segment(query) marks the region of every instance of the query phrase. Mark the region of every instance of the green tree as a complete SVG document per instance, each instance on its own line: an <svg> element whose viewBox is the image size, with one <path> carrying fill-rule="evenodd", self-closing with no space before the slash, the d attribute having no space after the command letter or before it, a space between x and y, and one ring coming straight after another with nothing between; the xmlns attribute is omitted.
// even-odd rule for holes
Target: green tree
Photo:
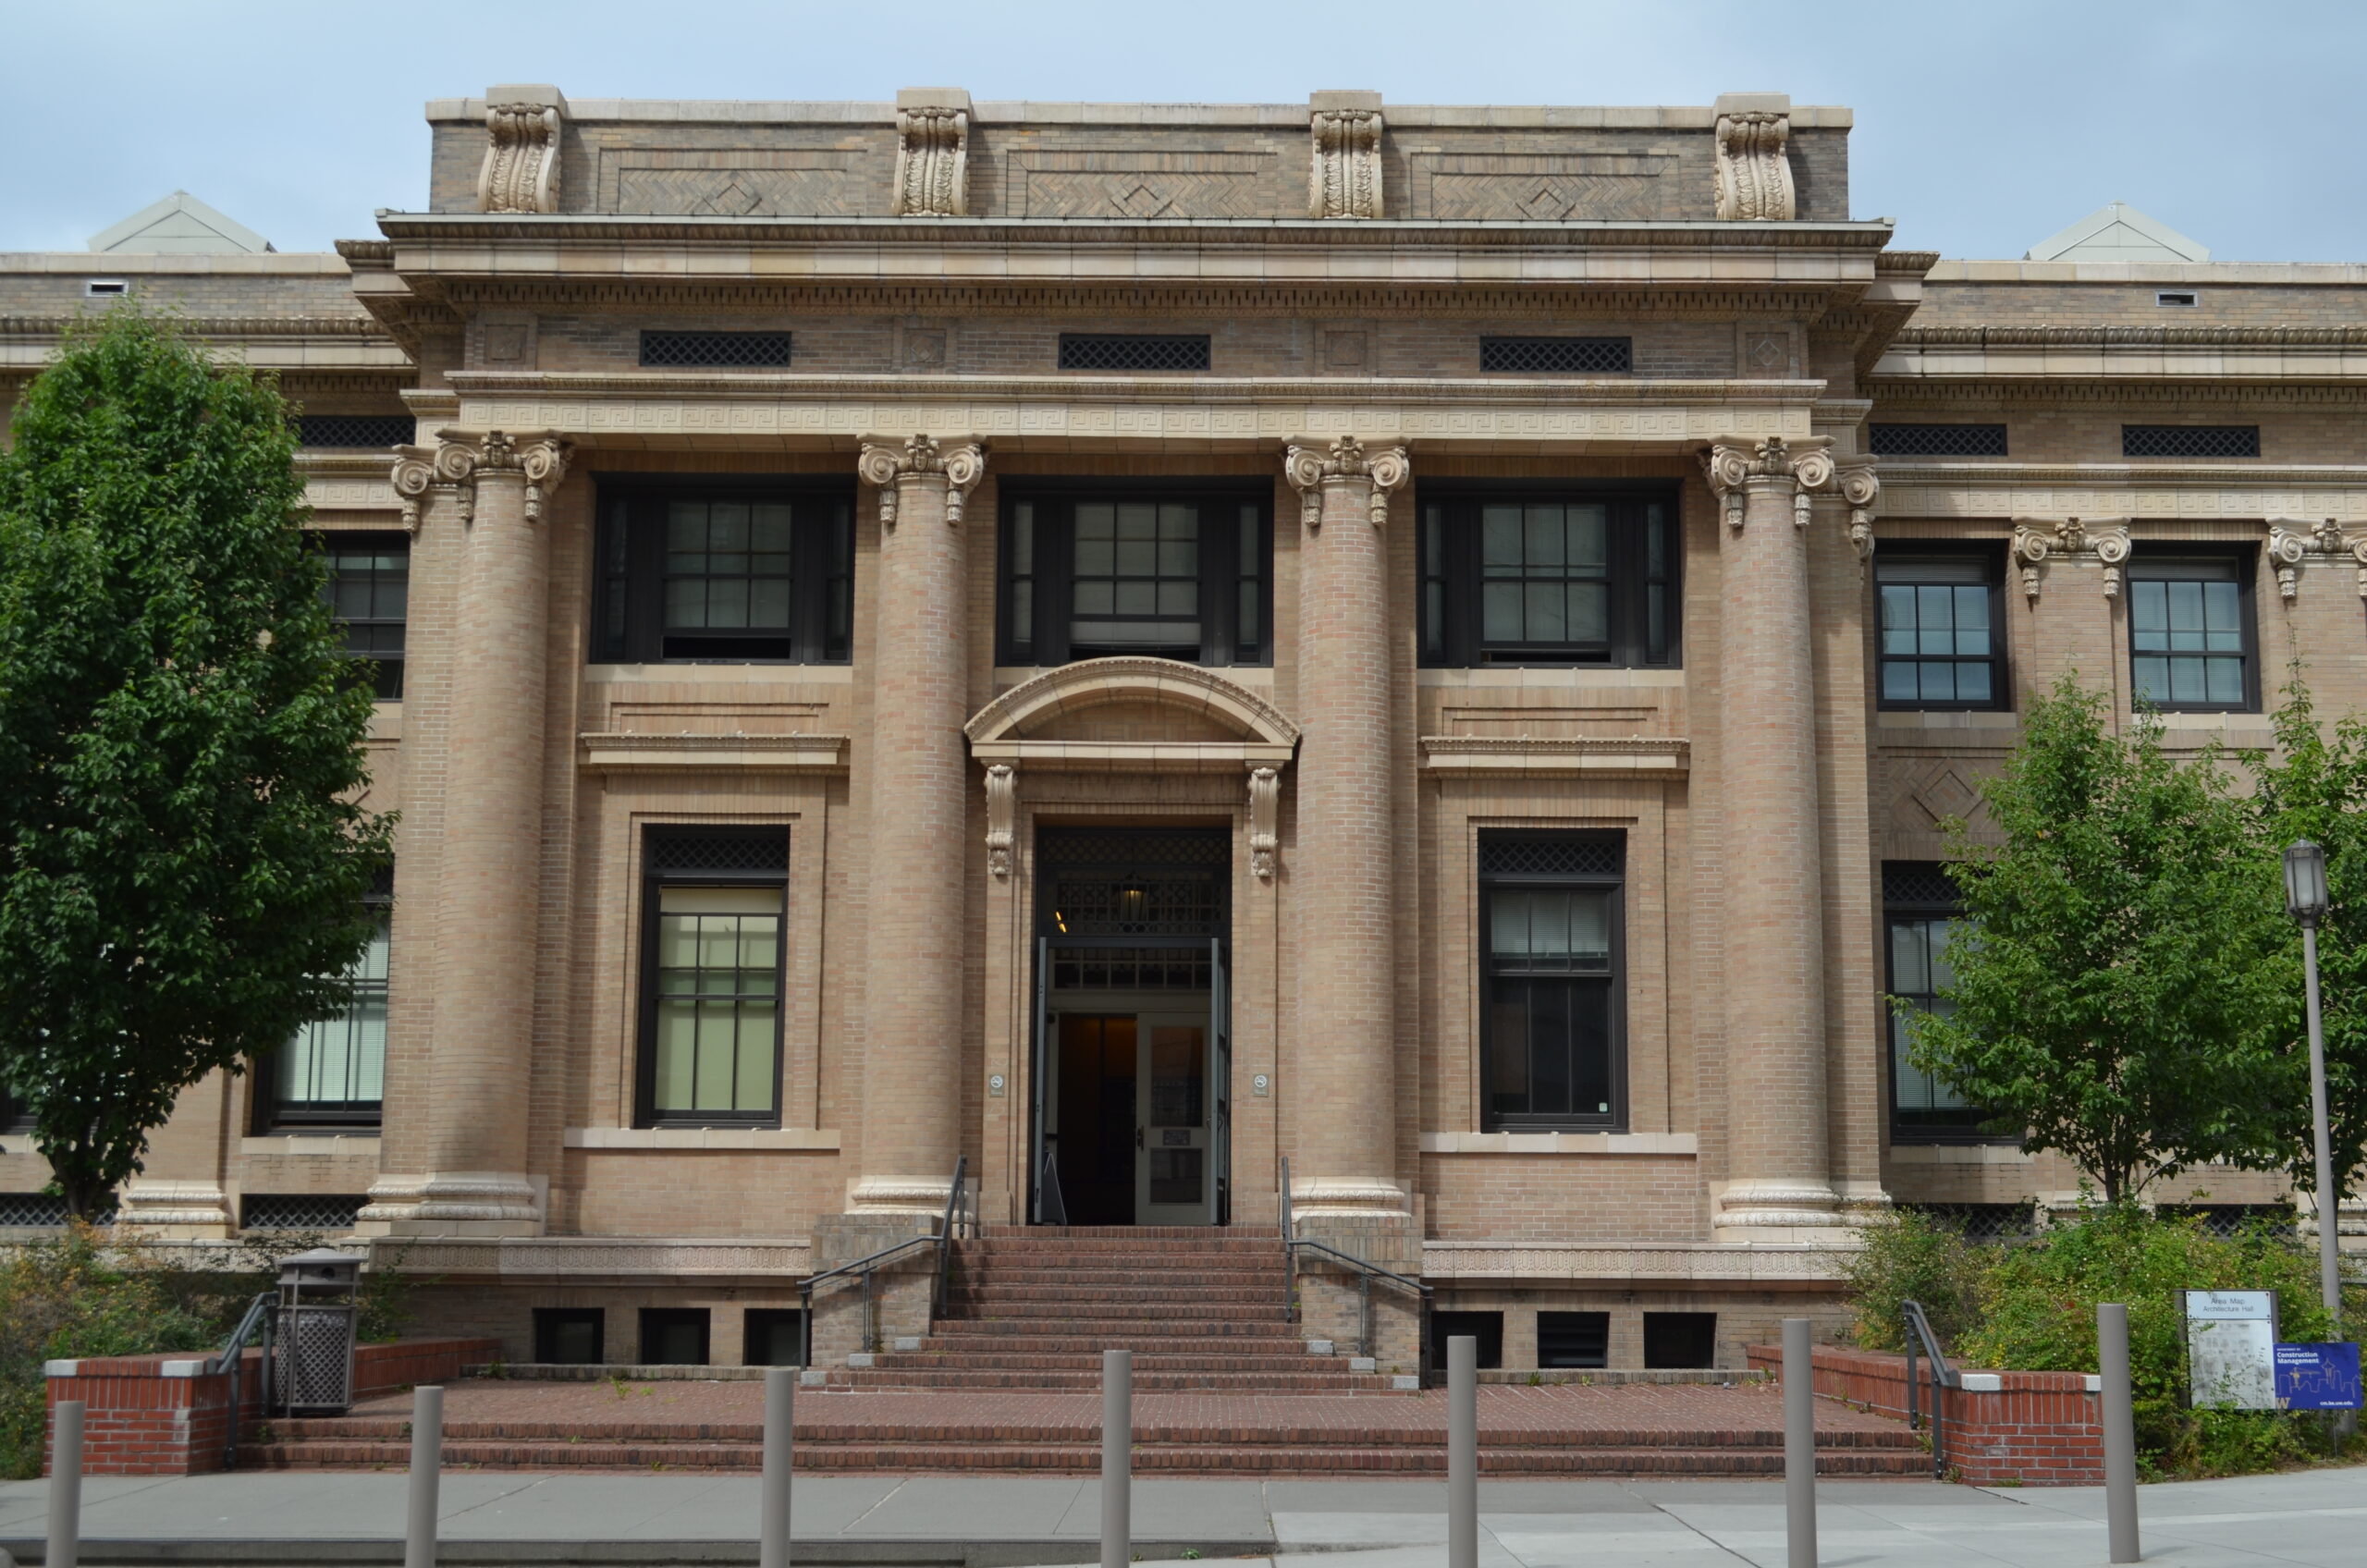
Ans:
<svg viewBox="0 0 2367 1568"><path fill-rule="evenodd" d="M35 1119L34 1136L73 1215L91 1217L140 1166L148 1138L186 1085L282 1046L305 1022L335 1015L348 998L343 974L371 937L364 890L388 861L390 821L360 807L370 693L355 681L323 592L325 562L307 533L288 410L272 382L212 360L169 324L120 307L72 337L19 403L11 451L0 459L0 1072Z"/></svg>
<svg viewBox="0 0 2367 1568"><path fill-rule="evenodd" d="M2190 1163L2238 1153L2255 1138L2262 1068L2261 1022L2284 1009L2281 896L2275 865L2263 860L2214 753L2182 763L2165 753L2158 724L2140 721L2127 739L2108 730L2103 699L2067 677L2029 709L2018 750L1981 791L2003 844L1976 846L1962 821L1952 823L1950 875L1962 891L1968 923L1950 949L1953 1012L1910 1013L1910 1055L1972 1104L1991 1109L1997 1130L2021 1132L2024 1150L2064 1152L2116 1203Z"/></svg>
<svg viewBox="0 0 2367 1568"><path fill-rule="evenodd" d="M2258 786L2250 804L2259 857L2275 864L2287 845L2304 837L2320 844L2326 855L2329 907L2318 938L2333 1167L2340 1188L2350 1191L2367 1162L2367 717L2350 714L2324 731L2316 718L2308 691L2296 667L2273 719L2277 753L2241 753ZM2288 1171L2298 1188L2313 1192L2316 1180L2299 930L2288 924L2285 1008L2270 1023L2276 1076L2262 1085L2263 1133L2247 1162Z"/></svg>

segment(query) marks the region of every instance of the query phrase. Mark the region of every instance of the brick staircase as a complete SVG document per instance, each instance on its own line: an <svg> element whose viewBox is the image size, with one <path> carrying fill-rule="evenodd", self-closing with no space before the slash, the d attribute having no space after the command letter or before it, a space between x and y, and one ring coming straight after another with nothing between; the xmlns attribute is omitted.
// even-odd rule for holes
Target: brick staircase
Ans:
<svg viewBox="0 0 2367 1568"><path fill-rule="evenodd" d="M855 1389L1082 1390L1100 1388L1103 1350L1131 1349L1137 1391L1337 1393L1409 1389L1416 1367L1358 1369L1349 1355L1315 1356L1289 1314L1279 1231L1273 1228L1048 1227L987 1226L978 1238L957 1243L946 1314L916 1346L884 1350L866 1366L830 1369L827 1386Z"/></svg>

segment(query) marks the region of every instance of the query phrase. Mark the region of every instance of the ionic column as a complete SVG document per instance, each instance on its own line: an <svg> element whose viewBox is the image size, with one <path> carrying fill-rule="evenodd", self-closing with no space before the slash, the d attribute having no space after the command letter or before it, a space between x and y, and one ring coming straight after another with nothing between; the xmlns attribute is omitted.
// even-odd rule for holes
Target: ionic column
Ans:
<svg viewBox="0 0 2367 1568"><path fill-rule="evenodd" d="M1724 841L1724 1011L1729 1168L1714 1223L1720 1240L1784 1240L1787 1233L1838 1223L1829 1156L1819 786L1807 549L1811 492L1834 483L1827 440L1748 442L1735 438L1715 443L1707 459L1710 479L1723 504L1720 558L1723 597L1718 692Z"/></svg>
<svg viewBox="0 0 2367 1568"><path fill-rule="evenodd" d="M1391 680L1386 536L1389 499L1411 476L1404 447L1368 449L1344 435L1325 447L1295 440L1285 448L1285 474L1301 496L1299 708L1304 730L1296 768L1298 829L1291 870L1300 976L1293 1083L1284 1088L1296 1107L1292 1191L1296 1217L1404 1216L1408 1204L1395 1179L1393 872L1391 752Z"/></svg>
<svg viewBox="0 0 2367 1568"><path fill-rule="evenodd" d="M424 1125L410 1142L425 1169L382 1175L363 1217L373 1229L448 1234L533 1234L542 1229L543 1207L527 1170L528 1102L532 1078L541 889L545 721L547 689L549 542L545 509L570 455L567 444L546 433L513 437L497 430L478 438L446 431L435 450L416 449L397 465L396 484L409 509L432 500L437 525L461 529L447 744L443 757L443 844L436 888L434 1016Z"/></svg>
<svg viewBox="0 0 2367 1568"><path fill-rule="evenodd" d="M849 1200L852 1213L937 1212L942 1208L961 1144L964 878L974 863L967 833L968 765L962 728L968 715L964 498L984 475L984 448L966 437L944 443L919 436L864 438L860 475L877 488L881 526L874 671L870 873L861 1173Z"/></svg>

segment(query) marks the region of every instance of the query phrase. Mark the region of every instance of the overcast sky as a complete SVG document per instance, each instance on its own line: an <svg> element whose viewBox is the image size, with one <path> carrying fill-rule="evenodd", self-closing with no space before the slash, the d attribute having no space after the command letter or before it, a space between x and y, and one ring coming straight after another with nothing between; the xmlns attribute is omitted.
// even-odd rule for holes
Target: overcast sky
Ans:
<svg viewBox="0 0 2367 1568"><path fill-rule="evenodd" d="M1813 4L1568 0L1188 0L1177 5L904 1L729 4L695 0L258 4L190 0L0 0L0 250L83 249L89 236L176 189L186 189L291 251L374 232L373 211L424 205L427 98L474 95L497 81L552 81L575 97L887 100L900 85L959 85L979 99L1300 103L1313 88L1375 88L1394 103L1706 104L1721 91L1783 91L1797 103L1854 106L1852 215L1896 217L1899 244L1960 256L2012 257L2111 200L2125 200L2230 260L2367 260L2367 200L2355 110L2367 37L2363 0L1973 0Z"/></svg>

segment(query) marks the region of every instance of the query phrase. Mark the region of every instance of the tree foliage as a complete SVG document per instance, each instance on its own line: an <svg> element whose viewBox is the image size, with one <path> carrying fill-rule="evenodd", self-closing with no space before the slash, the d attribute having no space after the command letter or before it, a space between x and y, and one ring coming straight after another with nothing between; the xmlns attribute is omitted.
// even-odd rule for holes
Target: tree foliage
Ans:
<svg viewBox="0 0 2367 1568"><path fill-rule="evenodd" d="M2259 854L2273 861L2295 839L2311 839L2326 851L2329 910L2320 925L2318 940L2333 1165L2340 1190L2353 1190L2367 1161L2367 718L2353 713L2334 725L2330 735L2321 728L2297 668L2273 717L2277 753L2244 754L2258 787L2250 804ZM2286 1170L2300 1189L2313 1192L2316 1182L2299 932L2288 925L2289 966L2282 1014L2273 1021L2263 1078L2255 1091L2263 1105L2264 1126L2246 1162Z"/></svg>
<svg viewBox="0 0 2367 1568"><path fill-rule="evenodd" d="M2281 885L2274 860L2263 857L2214 753L2182 763L2165 753L2159 725L2141 720L2126 738L2109 732L2103 699L2067 677L2028 710L2021 746L1981 791L2003 843L1977 846L1962 822L1952 823L1950 874L1962 891L1968 925L1950 948L1952 1013L1908 1013L1914 1060L2022 1138L2024 1151L2057 1150L2074 1160L2113 1202L2192 1163L2238 1154L2258 1143L2260 1027L2285 1009Z"/></svg>
<svg viewBox="0 0 2367 1568"><path fill-rule="evenodd" d="M371 696L354 680L323 590L325 562L306 533L288 410L270 381L215 361L168 324L121 307L74 337L22 398L0 472L0 1072L26 1109L72 1213L89 1217L140 1167L147 1138L188 1084L280 1047L306 1022L335 1015L349 997L343 975L371 937L363 893L388 861L390 821L359 806Z"/></svg>

